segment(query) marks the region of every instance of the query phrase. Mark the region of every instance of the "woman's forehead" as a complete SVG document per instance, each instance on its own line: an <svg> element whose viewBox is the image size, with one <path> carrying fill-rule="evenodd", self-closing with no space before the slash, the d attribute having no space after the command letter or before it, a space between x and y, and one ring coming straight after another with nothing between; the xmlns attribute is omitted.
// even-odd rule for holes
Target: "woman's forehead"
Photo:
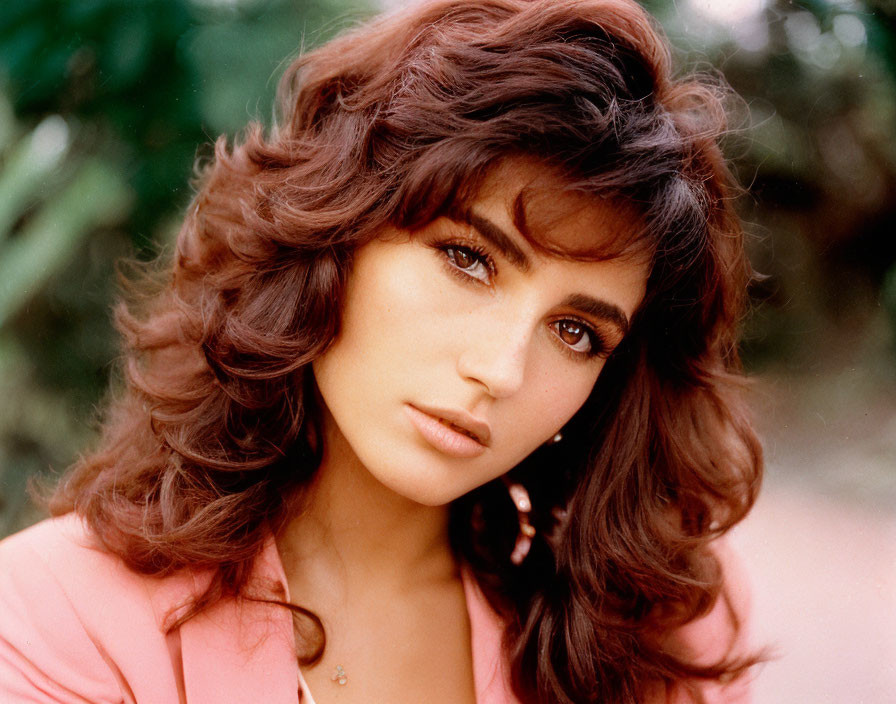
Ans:
<svg viewBox="0 0 896 704"><path fill-rule="evenodd" d="M506 225L511 225L537 250L566 258L600 260L621 257L649 260L653 251L645 235L643 219L634 206L618 198L609 198L586 192L561 174L559 170L541 161L525 157L513 157L503 161L488 174L479 188L464 207L468 210L499 219Z"/></svg>

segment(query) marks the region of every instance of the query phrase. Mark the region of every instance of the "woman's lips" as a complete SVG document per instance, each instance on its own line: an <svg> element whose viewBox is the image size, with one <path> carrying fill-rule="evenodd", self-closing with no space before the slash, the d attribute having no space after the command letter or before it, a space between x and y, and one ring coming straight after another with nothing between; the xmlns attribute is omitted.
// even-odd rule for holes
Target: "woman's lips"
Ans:
<svg viewBox="0 0 896 704"><path fill-rule="evenodd" d="M477 438L481 437L482 430L465 427L462 421L458 422L420 409L407 403L404 407L405 412L412 424L424 439L433 447L443 453L458 458L472 458L480 455L486 450L486 445ZM445 412L446 415L457 417L457 413ZM469 425L478 424L478 422L471 421ZM485 426L485 433L489 432Z"/></svg>

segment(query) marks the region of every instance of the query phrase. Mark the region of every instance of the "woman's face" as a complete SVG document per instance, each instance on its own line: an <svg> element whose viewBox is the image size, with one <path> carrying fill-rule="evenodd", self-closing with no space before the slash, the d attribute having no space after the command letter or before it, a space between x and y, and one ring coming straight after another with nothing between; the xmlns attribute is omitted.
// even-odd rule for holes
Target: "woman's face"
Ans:
<svg viewBox="0 0 896 704"><path fill-rule="evenodd" d="M523 187L536 194L545 169L532 161L514 159L494 171L461 216L439 219L412 234L391 228L357 252L344 303L341 332L327 352L312 365L325 408L327 456L354 456L377 480L399 494L425 505L442 505L505 473L558 432L586 400L609 354L620 342L645 292L648 262L623 257L599 262L565 260L533 250L514 223L514 205ZM526 222L535 235L575 247L597 236L614 237L628 224L622 214L603 203L555 191L547 197L533 199L543 208Z"/></svg>

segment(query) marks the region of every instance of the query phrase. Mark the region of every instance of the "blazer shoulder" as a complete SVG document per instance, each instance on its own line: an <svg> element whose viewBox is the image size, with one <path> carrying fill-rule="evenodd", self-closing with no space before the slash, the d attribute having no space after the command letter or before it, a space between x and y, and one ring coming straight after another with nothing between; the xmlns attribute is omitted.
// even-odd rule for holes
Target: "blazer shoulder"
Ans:
<svg viewBox="0 0 896 704"><path fill-rule="evenodd" d="M25 568L29 566L34 567L33 559L36 554L46 556L40 562L54 561L57 557L73 552L100 549L82 519L75 514L67 514L59 517L47 519L33 525L0 541L0 561L11 566Z"/></svg>
<svg viewBox="0 0 896 704"><path fill-rule="evenodd" d="M171 659L164 629L164 618L168 611L193 593L194 581L191 577L156 579L130 571L121 559L101 549L79 516L71 514L41 522L0 542L0 656L0 700L16 702L118 702L134 700L131 681L153 671L164 680L164 673L171 670Z"/></svg>
<svg viewBox="0 0 896 704"><path fill-rule="evenodd" d="M90 621L90 614L97 613L108 619L118 607L132 614L135 609L151 610L155 616L156 626L163 629L175 613L208 585L211 575L186 569L164 577L141 574L130 569L121 558L105 549L80 516L73 513L43 521L0 541L0 575L10 577L23 586L30 585L35 593L51 582L55 583L77 611Z"/></svg>
<svg viewBox="0 0 896 704"><path fill-rule="evenodd" d="M85 626L57 567L62 567L87 549L77 537L86 537L72 520L57 519L41 523L0 542L0 657L0 700L12 702L122 702L122 695L113 673L106 663L101 649Z"/></svg>

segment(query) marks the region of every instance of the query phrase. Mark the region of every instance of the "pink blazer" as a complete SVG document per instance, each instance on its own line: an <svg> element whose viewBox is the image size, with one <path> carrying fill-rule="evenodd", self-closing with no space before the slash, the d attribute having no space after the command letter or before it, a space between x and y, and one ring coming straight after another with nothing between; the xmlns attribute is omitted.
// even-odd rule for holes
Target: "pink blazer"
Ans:
<svg viewBox="0 0 896 704"><path fill-rule="evenodd" d="M130 572L117 558L93 546L80 518L71 515L42 522L0 543L0 699L4 704L37 703L243 704L261 700L269 704L314 704L296 664L291 618L285 609L247 600L224 600L165 635L166 619L175 617L187 599L201 590L209 577L192 571L158 579ZM471 578L465 576L464 583L471 628L476 704L518 704L509 687L500 649L502 626ZM268 541L249 581L254 592L289 599L287 583L273 538ZM718 656L719 641L728 642L725 613L715 611L690 628L686 647ZM739 681L726 687L703 687L709 702L747 702L746 683ZM660 703L684 701L682 692L661 696Z"/></svg>

